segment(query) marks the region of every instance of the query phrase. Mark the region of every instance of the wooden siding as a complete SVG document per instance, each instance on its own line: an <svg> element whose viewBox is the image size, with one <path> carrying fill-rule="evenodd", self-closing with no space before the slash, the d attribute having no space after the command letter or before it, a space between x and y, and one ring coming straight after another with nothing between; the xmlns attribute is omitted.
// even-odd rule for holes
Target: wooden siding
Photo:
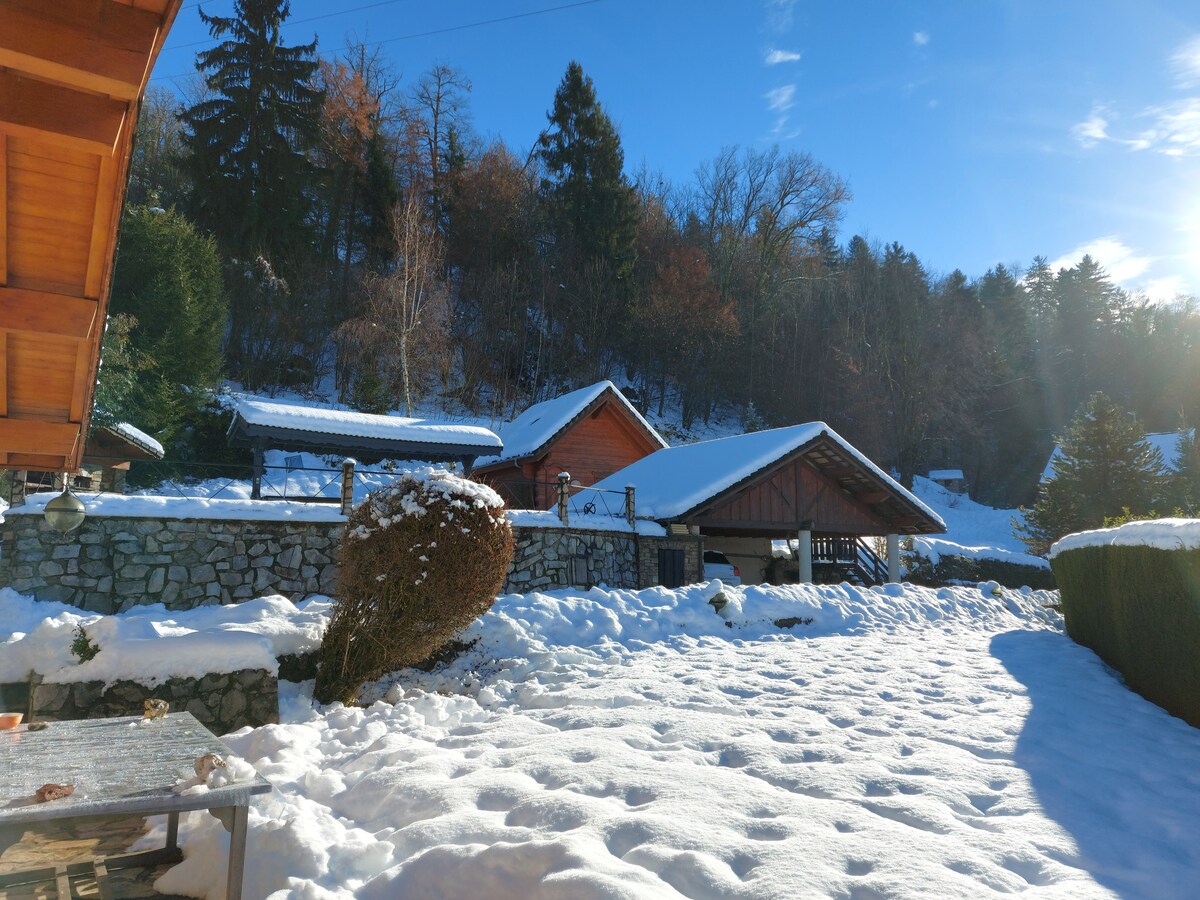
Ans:
<svg viewBox="0 0 1200 900"><path fill-rule="evenodd" d="M119 218L138 106L152 65L182 0L0 0L0 223L0 468L36 468L71 472L79 467L91 409Z"/></svg>
<svg viewBox="0 0 1200 900"><path fill-rule="evenodd" d="M511 506L548 509L557 500L553 486L558 474L564 472L587 487L659 449L661 444L653 440L617 400L606 394L601 397L599 403L558 436L539 459L518 466L511 463L480 471L475 477L496 489Z"/></svg>
<svg viewBox="0 0 1200 900"><path fill-rule="evenodd" d="M885 521L817 471L800 456L796 456L731 495L685 519L688 525L698 525L706 531L728 529L733 533L764 534L798 531L804 521L813 521L813 530L820 532L859 534L884 533L891 529Z"/></svg>

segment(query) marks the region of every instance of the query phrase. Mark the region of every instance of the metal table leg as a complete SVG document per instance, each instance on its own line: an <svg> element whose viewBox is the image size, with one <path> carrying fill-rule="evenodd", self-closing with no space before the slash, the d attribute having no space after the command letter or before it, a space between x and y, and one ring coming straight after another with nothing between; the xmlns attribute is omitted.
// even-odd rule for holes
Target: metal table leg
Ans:
<svg viewBox="0 0 1200 900"><path fill-rule="evenodd" d="M246 842L248 818L248 805L232 807L232 826L230 830L230 844L227 879L227 900L241 900L246 850Z"/></svg>

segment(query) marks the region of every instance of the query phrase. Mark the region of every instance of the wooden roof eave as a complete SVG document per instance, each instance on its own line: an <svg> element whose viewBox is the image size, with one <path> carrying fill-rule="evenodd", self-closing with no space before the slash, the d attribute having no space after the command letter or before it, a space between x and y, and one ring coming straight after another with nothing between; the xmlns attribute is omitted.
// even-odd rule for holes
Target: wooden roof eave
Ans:
<svg viewBox="0 0 1200 900"><path fill-rule="evenodd" d="M945 529L938 526L918 507L910 502L854 457L846 454L838 444L822 434L746 477L737 483L678 515L659 520L662 524L680 522L689 524L710 510L726 503L737 493L751 488L768 479L779 468L806 457L818 445L832 449L845 458L854 471L865 475L876 483L888 500L902 504L910 513L898 520L895 516L887 517L872 505L865 503L816 466L809 463L817 473L829 480L854 502L863 507L873 516L885 520L903 534L925 534L944 533Z"/></svg>
<svg viewBox="0 0 1200 900"><path fill-rule="evenodd" d="M55 0L0 0L0 175L0 317L0 468L34 468L45 471L77 470L81 461L91 412L117 234L138 110L152 67L183 0Z"/></svg>

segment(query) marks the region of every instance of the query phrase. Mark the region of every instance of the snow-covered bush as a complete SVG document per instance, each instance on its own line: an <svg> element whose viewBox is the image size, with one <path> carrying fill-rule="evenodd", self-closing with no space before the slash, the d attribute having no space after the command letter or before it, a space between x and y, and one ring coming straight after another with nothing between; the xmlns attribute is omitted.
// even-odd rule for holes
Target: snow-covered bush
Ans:
<svg viewBox="0 0 1200 900"><path fill-rule="evenodd" d="M502 586L513 552L513 538L501 498L492 489L439 468L430 467L410 472L391 485L373 493L351 514L343 541L337 594L339 599L321 649L314 696L321 702L353 702L363 682L403 667L419 664L446 644L455 634L489 609Z"/></svg>

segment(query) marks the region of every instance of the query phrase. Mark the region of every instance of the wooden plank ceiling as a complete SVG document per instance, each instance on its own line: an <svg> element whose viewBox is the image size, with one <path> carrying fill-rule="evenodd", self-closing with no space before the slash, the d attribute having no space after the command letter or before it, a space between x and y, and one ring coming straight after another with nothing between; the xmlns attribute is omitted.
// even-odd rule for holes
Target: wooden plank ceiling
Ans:
<svg viewBox="0 0 1200 900"><path fill-rule="evenodd" d="M183 0L0 0L0 468L72 472L80 466L90 416L116 239L138 109L153 63Z"/></svg>

